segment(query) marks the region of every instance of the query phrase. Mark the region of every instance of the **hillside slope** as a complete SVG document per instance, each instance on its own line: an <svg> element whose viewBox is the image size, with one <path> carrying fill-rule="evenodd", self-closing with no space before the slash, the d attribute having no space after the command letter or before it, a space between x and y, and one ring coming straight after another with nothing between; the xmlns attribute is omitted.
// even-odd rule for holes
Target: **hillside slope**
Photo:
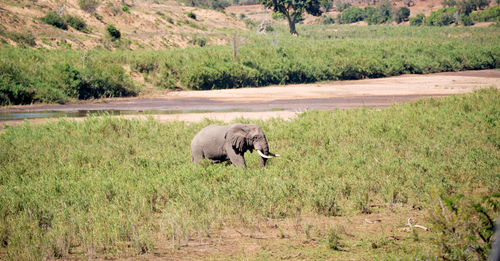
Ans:
<svg viewBox="0 0 500 261"><path fill-rule="evenodd" d="M245 28L244 23L219 11L202 9L184 6L174 1L130 1L110 0L102 1L93 15L81 9L77 0L60 1L56 0L29 0L13 1L0 1L0 41L15 45L27 41L34 40L36 47L55 48L62 46L73 48L91 49L100 46L111 48L120 46L132 49L161 49L171 47L185 47L191 45L220 44L227 41L228 30ZM64 5L63 14L80 17L88 26L90 32L84 33L70 27L66 31L44 23L39 19L45 16L48 12L60 10ZM106 26L113 24L122 33L122 40L113 42L107 35ZM189 18L188 13L193 13L197 19ZM123 6L128 6L128 10L123 11Z"/></svg>

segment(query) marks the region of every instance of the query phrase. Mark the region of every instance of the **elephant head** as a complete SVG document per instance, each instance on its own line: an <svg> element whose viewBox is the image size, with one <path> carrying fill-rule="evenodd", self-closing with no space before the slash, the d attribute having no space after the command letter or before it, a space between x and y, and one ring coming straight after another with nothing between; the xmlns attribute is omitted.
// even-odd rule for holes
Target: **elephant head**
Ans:
<svg viewBox="0 0 500 261"><path fill-rule="evenodd" d="M260 166L263 167L266 165L267 159L280 155L274 154L269 151L268 143L263 131L258 125L252 124L247 125L243 124L235 124L228 129L225 136L226 142L230 143L232 147L237 154L243 155L247 151L253 152L253 150L256 150L260 156Z"/></svg>

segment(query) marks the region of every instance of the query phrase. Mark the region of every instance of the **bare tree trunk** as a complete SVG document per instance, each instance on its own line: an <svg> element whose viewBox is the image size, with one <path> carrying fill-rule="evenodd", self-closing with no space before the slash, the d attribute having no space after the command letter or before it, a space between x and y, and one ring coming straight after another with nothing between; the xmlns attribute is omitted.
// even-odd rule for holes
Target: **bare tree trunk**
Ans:
<svg viewBox="0 0 500 261"><path fill-rule="evenodd" d="M298 35L298 34L295 27L295 19L291 19L290 15L288 14L284 15L286 16L289 26L290 30L290 33L293 35Z"/></svg>

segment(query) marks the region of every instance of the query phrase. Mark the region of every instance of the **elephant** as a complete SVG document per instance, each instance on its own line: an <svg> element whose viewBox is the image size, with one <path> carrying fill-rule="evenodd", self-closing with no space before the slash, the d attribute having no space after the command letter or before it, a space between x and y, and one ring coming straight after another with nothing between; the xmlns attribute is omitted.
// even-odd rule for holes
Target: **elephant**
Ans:
<svg viewBox="0 0 500 261"><path fill-rule="evenodd" d="M198 133L194 137L191 143L192 161L198 165L201 159L205 158L213 162L217 163L229 161L236 166L241 167L246 167L244 153L247 151L253 152L254 148L260 156L260 166L265 167L267 160L280 155L269 152L269 148L267 140L262 130L258 125L252 124L234 124L224 126L214 125L210 125L204 128Z"/></svg>

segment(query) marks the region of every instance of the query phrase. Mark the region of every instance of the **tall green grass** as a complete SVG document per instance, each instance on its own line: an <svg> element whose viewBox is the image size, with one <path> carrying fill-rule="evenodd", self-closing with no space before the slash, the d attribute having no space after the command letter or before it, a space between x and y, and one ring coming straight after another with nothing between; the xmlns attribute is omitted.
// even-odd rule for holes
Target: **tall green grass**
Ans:
<svg viewBox="0 0 500 261"><path fill-rule="evenodd" d="M290 36L284 27L277 26L275 32L264 35L244 33L244 43L240 45L235 58L232 45L154 51L148 50L119 50L111 52L106 50L93 50L86 53L75 50L40 50L5 47L0 49L0 104L21 104L35 102L65 102L71 98L85 99L106 96L117 96L136 95L140 90L131 81L129 75L122 68L136 72L147 74L153 85L162 88L183 88L197 90L233 88L276 84L303 83L328 80L342 80L381 77L412 73L416 74L449 71L496 68L500 67L500 33L497 28L443 28L376 26L357 27L345 26L301 26L299 37ZM88 88L98 91L88 94Z"/></svg>
<svg viewBox="0 0 500 261"><path fill-rule="evenodd" d="M264 170L258 167L258 155L246 154L248 169L240 169L229 165L205 163L201 166L192 164L189 148L190 141L196 132L211 122L188 124L176 122L161 124L151 119L146 121L91 117L82 122L63 120L46 124L9 127L0 133L0 246L8 259L39 259L55 257L136 254L148 252L160 242L168 242L174 247L193 237L209 234L215 229L234 223L251 225L268 218L284 218L305 215L350 215L366 212L372 204L395 203L418 205L427 208L434 205L438 195L471 194L477 195L500 191L500 90L489 89L466 95L424 100L381 110L365 109L306 112L290 122L281 120L255 121L264 129L272 150L283 157L271 160Z"/></svg>

